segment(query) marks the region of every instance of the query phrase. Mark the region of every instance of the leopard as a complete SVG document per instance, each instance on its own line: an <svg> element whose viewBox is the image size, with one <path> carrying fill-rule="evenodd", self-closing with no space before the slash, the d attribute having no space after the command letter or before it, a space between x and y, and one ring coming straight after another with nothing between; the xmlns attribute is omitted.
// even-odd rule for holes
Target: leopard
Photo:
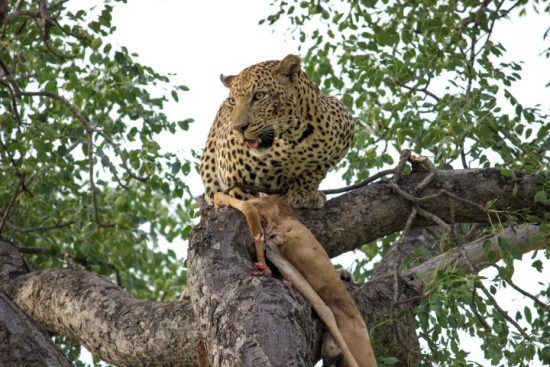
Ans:
<svg viewBox="0 0 550 367"><path fill-rule="evenodd" d="M355 122L351 112L338 98L324 94L302 68L300 56L289 54L281 60L269 60L249 66L236 75L220 75L220 80L229 90L229 95L221 104L209 132L205 147L201 156L199 170L205 190L205 201L212 206L216 192L227 192L232 197L242 200L247 200L258 195L242 188L246 186L257 187L279 192L285 201L295 208L321 209L326 201L326 196L319 190L319 186L329 170L337 165L346 154L353 141Z"/></svg>

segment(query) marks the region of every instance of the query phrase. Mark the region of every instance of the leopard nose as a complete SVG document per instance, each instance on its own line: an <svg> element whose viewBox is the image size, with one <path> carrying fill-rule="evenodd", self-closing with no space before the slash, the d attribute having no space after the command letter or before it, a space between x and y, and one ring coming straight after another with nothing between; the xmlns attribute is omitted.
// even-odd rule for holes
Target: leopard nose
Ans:
<svg viewBox="0 0 550 367"><path fill-rule="evenodd" d="M244 134L244 132L248 126L248 123L246 122L234 126L234 129Z"/></svg>

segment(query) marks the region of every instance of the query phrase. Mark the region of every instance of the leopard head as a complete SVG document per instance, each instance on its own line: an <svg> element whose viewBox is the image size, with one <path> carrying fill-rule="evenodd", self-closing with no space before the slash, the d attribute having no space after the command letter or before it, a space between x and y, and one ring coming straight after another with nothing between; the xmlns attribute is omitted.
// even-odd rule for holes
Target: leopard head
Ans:
<svg viewBox="0 0 550 367"><path fill-rule="evenodd" d="M305 77L305 73L301 70L299 56L289 55L280 61L266 61L247 68L237 75L225 76L221 74L220 78L223 84L231 90L225 103L231 109L231 127L241 137L252 155L260 156L268 152L276 140L282 138L289 125L297 121L300 112L297 106L296 90L301 77Z"/></svg>

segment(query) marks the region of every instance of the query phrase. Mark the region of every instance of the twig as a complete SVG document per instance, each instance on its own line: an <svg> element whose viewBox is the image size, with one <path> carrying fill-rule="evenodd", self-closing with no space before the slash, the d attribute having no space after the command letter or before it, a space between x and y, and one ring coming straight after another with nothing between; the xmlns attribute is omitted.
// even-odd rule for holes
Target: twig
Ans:
<svg viewBox="0 0 550 367"><path fill-rule="evenodd" d="M491 302L496 311L507 321L515 327L518 331L525 339L530 340L530 338L520 325L508 315L506 311L501 308L496 300L490 293L482 283L479 279L477 282L479 287Z"/></svg>
<svg viewBox="0 0 550 367"><path fill-rule="evenodd" d="M418 214L426 218L427 219L431 220L440 226L444 228L447 232L451 232L451 227L444 221L436 215L421 208L418 208Z"/></svg>
<svg viewBox="0 0 550 367"><path fill-rule="evenodd" d="M410 150L406 149L405 149L401 151L401 152L399 161L397 165L394 169L394 175L391 180L390 182L396 183L400 178L407 162L411 155L411 154Z"/></svg>
<svg viewBox="0 0 550 367"><path fill-rule="evenodd" d="M420 203L432 200L437 198L442 195L446 195L456 200L470 205L484 212L487 212L487 209L481 205L471 201L467 199L462 198L444 189L442 189L438 192L434 194L421 197L417 197L410 194L401 189L400 187L391 181L389 183L392 187L399 195L403 197L409 201L420 204Z"/></svg>
<svg viewBox="0 0 550 367"><path fill-rule="evenodd" d="M93 141L93 136L91 132L89 132L88 137L88 163L89 179L89 183L92 200L93 209L94 213L94 221L98 227L114 227L115 225L111 223L103 223L100 221L98 208L97 195L96 187L94 181L94 172Z"/></svg>
<svg viewBox="0 0 550 367"><path fill-rule="evenodd" d="M413 93L417 91L421 92L428 96L433 98L435 101L439 102L441 98L432 92L428 90L426 85L424 88L419 88L418 84L412 87L404 83L396 82L388 78L387 77L384 81L389 84L397 85L398 86L408 90Z"/></svg>
<svg viewBox="0 0 550 367"><path fill-rule="evenodd" d="M129 167L127 163L127 159L120 149L119 145L116 143L108 136L103 132L99 130L95 130L95 132L105 139L115 150L116 154L121 157L123 167L128 175L132 178L138 181L142 182L146 182L148 181L150 177L148 176L139 176L133 173L131 169Z"/></svg>
<svg viewBox="0 0 550 367"><path fill-rule="evenodd" d="M359 183L346 187L336 189L320 190L323 194L334 194L341 193L349 191L363 187L369 184L382 177L386 176L395 172L395 169L386 169L388 170L381 171L375 174L363 181Z"/></svg>
<svg viewBox="0 0 550 367"><path fill-rule="evenodd" d="M38 96L45 97L56 100L60 102L68 108L71 112L84 127L88 133L94 130L91 125L84 117L80 112L76 106L75 106L68 100L64 97L54 93L45 91L16 91L16 95L29 96Z"/></svg>
<svg viewBox="0 0 550 367"><path fill-rule="evenodd" d="M464 146L464 141L462 140L460 144L460 152L461 162L462 164L464 169L468 169L469 167L467 163L466 158Z"/></svg>
<svg viewBox="0 0 550 367"><path fill-rule="evenodd" d="M21 92L19 87L17 83L14 79L9 69L5 63L0 59L0 68L4 74L4 78L8 81L12 88L16 98L19 96Z"/></svg>
<svg viewBox="0 0 550 367"><path fill-rule="evenodd" d="M471 307L472 311L478 320L482 325L484 328L486 332L490 332L491 330L490 326L488 324L479 313L476 303L477 295L477 284L474 284L474 286L472 290L472 294L471 299L472 297L471 303Z"/></svg>
<svg viewBox="0 0 550 367"><path fill-rule="evenodd" d="M16 201L19 194L23 191L22 188L24 185L24 176L20 176L22 177L19 177L19 181L15 190L14 191L10 200L2 209L2 217L0 220L0 236L1 236L8 217L11 210Z"/></svg>
<svg viewBox="0 0 550 367"><path fill-rule="evenodd" d="M41 17L40 16L38 12L26 10L19 9L5 15L3 22L5 24L21 16L25 16L35 18Z"/></svg>
<svg viewBox="0 0 550 367"><path fill-rule="evenodd" d="M512 280L511 277L506 277L506 282L514 289L518 292L526 297L530 298L533 302L543 309L543 310L548 311L550 310L550 307L535 296L516 285ZM498 265L494 264L487 264L487 266L493 267L500 271L500 267Z"/></svg>
<svg viewBox="0 0 550 367"><path fill-rule="evenodd" d="M482 4L480 6L475 13L469 14L467 18L464 19L462 23L461 28L464 28L473 22L479 22L479 17L482 11L487 10L487 8L493 0L484 0Z"/></svg>
<svg viewBox="0 0 550 367"><path fill-rule="evenodd" d="M21 233L42 232L44 232L55 229L59 229L70 226L75 223L72 219L71 221L58 223L52 225L44 226L29 227L25 228L19 227L13 224L8 222L7 224L13 231Z"/></svg>
<svg viewBox="0 0 550 367"><path fill-rule="evenodd" d="M4 85L8 90L10 97L12 105L12 108L13 114L17 122L18 126L22 126L22 120L18 110L17 100L14 92L10 84L2 80L0 80L0 84Z"/></svg>
<svg viewBox="0 0 550 367"><path fill-rule="evenodd" d="M39 9L40 15L44 22L44 25L40 31L41 37L45 45L47 50L55 56L62 60L65 60L69 58L73 58L75 56L62 53L54 48L50 43L50 31L52 26L56 25L63 29L56 20L51 17L45 0L39 0Z"/></svg>
<svg viewBox="0 0 550 367"><path fill-rule="evenodd" d="M487 209L483 206L470 200L460 197L448 191L443 189L442 191L441 189L441 193L446 195L456 200L472 206L478 209L483 212L487 212Z"/></svg>
<svg viewBox="0 0 550 367"><path fill-rule="evenodd" d="M436 171L435 165L431 161L431 160L426 157L422 157L425 158L420 162L427 164L429 172L427 176L416 186L416 192L417 194L423 191L432 181L435 175ZM414 158L417 160L420 158Z"/></svg>
<svg viewBox="0 0 550 367"><path fill-rule="evenodd" d="M124 184L118 175L116 169L109 158L107 157L99 147L96 148L97 153L101 158L102 163L108 167L111 173L120 186L127 191L131 190L130 189L126 184Z"/></svg>

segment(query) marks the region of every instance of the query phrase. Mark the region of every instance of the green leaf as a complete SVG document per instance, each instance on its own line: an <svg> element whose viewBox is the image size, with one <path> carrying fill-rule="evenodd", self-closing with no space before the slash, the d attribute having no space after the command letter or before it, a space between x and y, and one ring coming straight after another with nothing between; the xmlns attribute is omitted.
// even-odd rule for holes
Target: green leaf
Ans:
<svg viewBox="0 0 550 367"><path fill-rule="evenodd" d="M540 203L544 205L550 205L550 201L547 196L546 192L543 190L539 190L541 191L536 192L534 197L534 201Z"/></svg>
<svg viewBox="0 0 550 367"><path fill-rule="evenodd" d="M505 177L509 177L509 178L513 177L513 172L509 169L505 168L501 168L500 171L501 175Z"/></svg>
<svg viewBox="0 0 550 367"><path fill-rule="evenodd" d="M179 101L178 95L176 91L174 89L171 93L172 98L177 102Z"/></svg>
<svg viewBox="0 0 550 367"><path fill-rule="evenodd" d="M180 171L181 167L181 164L178 160L171 165L171 170L174 175L178 173Z"/></svg>
<svg viewBox="0 0 550 367"><path fill-rule="evenodd" d="M400 360L394 357L384 357L382 358L381 359L381 363L384 365L391 366L397 364L399 361Z"/></svg>

